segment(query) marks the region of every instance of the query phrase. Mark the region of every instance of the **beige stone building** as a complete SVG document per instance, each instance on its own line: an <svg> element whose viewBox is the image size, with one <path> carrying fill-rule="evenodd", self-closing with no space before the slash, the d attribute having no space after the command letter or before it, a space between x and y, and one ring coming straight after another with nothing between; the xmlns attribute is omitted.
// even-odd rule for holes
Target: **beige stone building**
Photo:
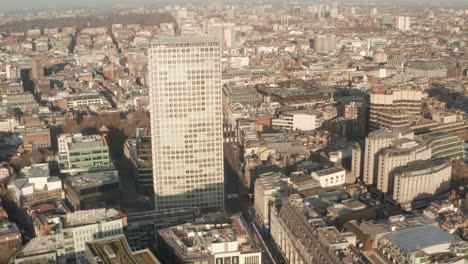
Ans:
<svg viewBox="0 0 468 264"><path fill-rule="evenodd" d="M405 127L417 122L419 118L421 110L422 95L422 91L414 90L396 90L388 89L386 90L375 90L370 93L370 116L369 123L370 129L388 128Z"/></svg>
<svg viewBox="0 0 468 264"><path fill-rule="evenodd" d="M292 189L288 183L288 178L282 178L281 174L275 173L265 173L258 178L255 182L254 195L255 199L254 203L254 207L257 214L262 221L264 226L270 226L270 219L271 211L274 201L288 198L288 195Z"/></svg>
<svg viewBox="0 0 468 264"><path fill-rule="evenodd" d="M315 234L316 230L308 220L308 216L307 211L311 211L302 203L301 199L292 199L283 204L282 208L272 213L271 224L271 235L276 244L288 263L295 264L308 264L313 263L330 264L341 263L335 256L329 255L328 251L319 241Z"/></svg>
<svg viewBox="0 0 468 264"><path fill-rule="evenodd" d="M399 167L407 165L409 162L419 160L426 160L431 158L431 151L425 143L421 141L420 142L405 138L394 140L391 147L382 150L379 156L378 164L377 187L378 190L383 193L391 193L393 189L393 180L394 170Z"/></svg>
<svg viewBox="0 0 468 264"><path fill-rule="evenodd" d="M411 209L414 202L418 200L430 199L433 197L448 191L450 186L451 174L451 164L444 159L438 159L434 160L418 161L413 162L402 168L397 170L394 177L393 199L405 208Z"/></svg>
<svg viewBox="0 0 468 264"><path fill-rule="evenodd" d="M390 146L395 139L402 138L414 139L414 133L410 129L406 128L399 128L397 129L383 129L371 132L366 139L365 146L364 162L363 175L363 180L365 184L369 185L373 185L377 180L378 156L377 157L378 152L382 149Z"/></svg>
<svg viewBox="0 0 468 264"><path fill-rule="evenodd" d="M351 163L352 161L351 168L352 177L354 181L360 178L361 174L362 164L361 166L362 160L362 152L360 144L356 143L352 150L352 158Z"/></svg>

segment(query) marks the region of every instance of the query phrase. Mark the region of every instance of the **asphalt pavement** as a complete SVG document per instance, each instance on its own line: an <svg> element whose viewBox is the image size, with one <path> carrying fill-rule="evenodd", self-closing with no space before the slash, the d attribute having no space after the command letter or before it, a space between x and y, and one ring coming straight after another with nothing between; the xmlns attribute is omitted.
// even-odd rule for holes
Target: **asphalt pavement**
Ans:
<svg viewBox="0 0 468 264"><path fill-rule="evenodd" d="M225 202L225 208L227 213L241 213L247 223L247 227L254 240L255 240L257 245L261 246L261 249L264 253L262 257L263 264L274 264L276 263L269 251L263 238L260 234L255 226L254 219L255 219L253 207L253 199L249 198L249 191L242 181L242 169L240 161L240 157L239 148L236 143L232 142L228 143L225 143L224 147L225 175L225 194L238 194L238 198L228 199Z"/></svg>
<svg viewBox="0 0 468 264"><path fill-rule="evenodd" d="M251 200L248 196L249 193L242 182L240 176L241 171L240 166L240 162L238 156L238 148L234 149L233 147L234 143L225 143L224 149L225 159L225 195L232 194L239 194L238 198L230 199L226 200L225 208L228 213L234 213L247 212L251 204Z"/></svg>

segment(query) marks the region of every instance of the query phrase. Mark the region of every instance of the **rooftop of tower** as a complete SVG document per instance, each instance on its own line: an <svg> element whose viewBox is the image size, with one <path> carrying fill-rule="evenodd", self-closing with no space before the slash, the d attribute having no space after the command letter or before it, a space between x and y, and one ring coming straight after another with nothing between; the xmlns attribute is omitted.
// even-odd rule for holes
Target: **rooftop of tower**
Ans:
<svg viewBox="0 0 468 264"><path fill-rule="evenodd" d="M193 43L200 42L204 42L202 43L211 42L220 42L219 38L216 37L211 35L194 35L192 36L173 36L175 37L167 36L163 36L165 37L151 39L150 42L152 44L176 43L180 43L195 42Z"/></svg>

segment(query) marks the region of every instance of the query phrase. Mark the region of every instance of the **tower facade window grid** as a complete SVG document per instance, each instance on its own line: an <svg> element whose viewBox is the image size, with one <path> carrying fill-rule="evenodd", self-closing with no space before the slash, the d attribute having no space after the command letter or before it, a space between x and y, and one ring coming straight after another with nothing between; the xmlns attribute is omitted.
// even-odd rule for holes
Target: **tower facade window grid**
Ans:
<svg viewBox="0 0 468 264"><path fill-rule="evenodd" d="M222 97L220 60L221 44L219 40L207 38L183 37L152 41L149 51L150 107L152 132L152 150L155 203L156 210L189 207L222 209L224 204L224 178L222 120L222 111L221 107Z"/></svg>

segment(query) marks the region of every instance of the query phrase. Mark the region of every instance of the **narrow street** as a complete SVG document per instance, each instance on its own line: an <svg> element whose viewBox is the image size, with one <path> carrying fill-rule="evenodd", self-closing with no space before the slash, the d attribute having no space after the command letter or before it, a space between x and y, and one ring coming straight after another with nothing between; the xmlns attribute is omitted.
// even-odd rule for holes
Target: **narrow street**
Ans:
<svg viewBox="0 0 468 264"><path fill-rule="evenodd" d="M253 207L253 200L248 197L249 191L242 182L241 177L242 170L239 158L239 148L236 143L225 143L224 148L225 172L225 194L238 194L238 198L228 199L226 201L225 207L227 213L241 213L247 223L247 227L252 235L257 244L261 246L264 253L262 257L263 261L263 264L275 264L277 263L270 252L270 248L266 246L267 244L255 225L255 215Z"/></svg>
<svg viewBox="0 0 468 264"><path fill-rule="evenodd" d="M248 196L249 192L245 187L240 178L241 168L239 160L238 147L234 148L234 143L225 143L224 147L225 177L225 195L232 194L237 194L240 196L238 198L226 200L226 212L231 213L245 212L251 206L251 202Z"/></svg>

